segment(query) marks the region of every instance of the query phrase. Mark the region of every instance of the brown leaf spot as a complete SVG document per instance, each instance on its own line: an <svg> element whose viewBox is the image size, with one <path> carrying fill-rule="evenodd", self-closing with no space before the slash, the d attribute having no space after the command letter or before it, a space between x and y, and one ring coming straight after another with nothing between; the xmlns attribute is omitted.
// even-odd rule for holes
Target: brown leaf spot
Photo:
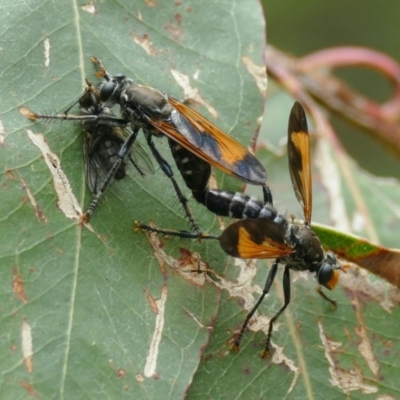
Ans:
<svg viewBox="0 0 400 400"><path fill-rule="evenodd" d="M22 381L21 379L20 384L23 388L27 390L29 396L39 399L40 399L40 396L38 392L36 391L31 383L24 381Z"/></svg>
<svg viewBox="0 0 400 400"><path fill-rule="evenodd" d="M13 291L21 301L25 304L28 302L27 297L25 291L23 279L17 268L13 268Z"/></svg>
<svg viewBox="0 0 400 400"><path fill-rule="evenodd" d="M144 288L144 290L146 297L147 300L150 305L151 308L155 315L159 313L159 309L158 308L157 303L153 296L149 293L148 288Z"/></svg>
<svg viewBox="0 0 400 400"><path fill-rule="evenodd" d="M117 371L117 377L120 378L125 378L127 374L125 369L121 368L120 367Z"/></svg>

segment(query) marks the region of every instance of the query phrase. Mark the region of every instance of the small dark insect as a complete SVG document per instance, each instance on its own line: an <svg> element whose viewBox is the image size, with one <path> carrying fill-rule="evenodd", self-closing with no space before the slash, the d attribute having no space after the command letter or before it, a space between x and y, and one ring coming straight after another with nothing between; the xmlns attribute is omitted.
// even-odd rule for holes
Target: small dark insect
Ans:
<svg viewBox="0 0 400 400"><path fill-rule="evenodd" d="M217 239L225 252L231 256L246 259L264 259L275 258L268 276L261 296L246 318L244 323L239 333L235 338L233 348L238 350L243 336L251 319L269 291L275 278L279 264L285 264L283 280L284 303L280 310L272 317L269 323L267 338L262 355L267 356L270 352L271 337L274 323L290 303L291 292L290 287L290 270L303 271L307 270L315 274L319 284L329 289L333 289L337 284L339 276L339 270L345 269L337 265L337 260L333 253L325 253L319 239L310 226L312 205L312 187L308 128L304 108L296 101L291 111L289 119L288 144L289 171L296 196L303 209L304 223L297 221L288 221L286 217L278 213L270 203L265 204L258 218L249 218L235 222L226 228L224 232L219 237L211 235L201 235L199 239ZM193 239L199 237L189 232L164 230L137 223L139 229L154 231L159 233ZM319 293L334 304L321 290Z"/></svg>
<svg viewBox="0 0 400 400"><path fill-rule="evenodd" d="M109 108L100 103L99 94L99 90L96 88L87 80L87 87L81 97L70 107L63 114L49 115L45 115L29 112L28 116L31 120L44 119L57 119L77 121L83 121L84 125L84 152L86 181L91 192L95 195L104 184L110 171L115 164L122 146L131 133L126 128L109 122L116 118ZM127 157L142 177L147 173L154 173L153 166L149 157L139 143L135 142ZM115 172L114 178L117 180L123 179L126 175L126 170L127 166L125 160L122 160ZM108 118L105 120L95 121L83 119L88 115L95 115ZM80 115L69 114L69 111L77 104L79 104Z"/></svg>

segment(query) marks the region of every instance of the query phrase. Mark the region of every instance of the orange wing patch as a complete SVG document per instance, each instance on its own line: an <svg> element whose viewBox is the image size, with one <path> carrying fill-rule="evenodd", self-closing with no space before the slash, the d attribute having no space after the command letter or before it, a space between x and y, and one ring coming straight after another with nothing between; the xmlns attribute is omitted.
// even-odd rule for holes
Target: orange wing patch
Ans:
<svg viewBox="0 0 400 400"><path fill-rule="evenodd" d="M292 246L285 241L285 227L267 218L256 218L258 219L247 218L233 223L224 230L219 239L222 249L231 256L243 258L254 258L258 259L271 258L277 258L287 256L295 252Z"/></svg>
<svg viewBox="0 0 400 400"><path fill-rule="evenodd" d="M238 236L237 251L241 258L246 259L260 259L277 258L287 256L294 253L294 249L288 245L283 243L278 243L267 237L266 236L262 243L258 244L253 241L251 235L244 227L240 227L238 232Z"/></svg>
<svg viewBox="0 0 400 400"><path fill-rule="evenodd" d="M289 119L288 144L289 170L296 197L302 206L305 220L308 225L311 221L312 207L312 183L310 157L309 138L306 118L304 110L300 104L296 102L292 109Z"/></svg>
<svg viewBox="0 0 400 400"><path fill-rule="evenodd" d="M234 176L248 183L259 185L264 185L267 179L267 175L265 170L261 163L242 145L210 122L194 110L172 98L169 98L169 103L175 108L175 112L182 117L183 131L169 120L160 120L148 118L148 122L157 129L188 150L211 165L219 169L229 175Z"/></svg>
<svg viewBox="0 0 400 400"><path fill-rule="evenodd" d="M238 161L244 159L249 154L250 154L248 150L234 139L209 121L204 117L191 108L173 98L169 98L170 103L190 121L196 128L200 134L204 131L210 133L216 141L216 144L219 148L221 154L222 160L229 164L233 164Z"/></svg>

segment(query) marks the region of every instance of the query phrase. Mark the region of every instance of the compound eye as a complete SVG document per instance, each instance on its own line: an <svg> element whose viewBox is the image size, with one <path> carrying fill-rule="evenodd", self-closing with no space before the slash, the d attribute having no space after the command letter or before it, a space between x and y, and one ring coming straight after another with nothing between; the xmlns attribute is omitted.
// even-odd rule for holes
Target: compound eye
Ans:
<svg viewBox="0 0 400 400"><path fill-rule="evenodd" d="M328 284L331 280L334 274L334 270L332 264L328 263L324 263L320 269L318 273L318 280L319 284L324 285L322 286L328 287Z"/></svg>
<svg viewBox="0 0 400 400"><path fill-rule="evenodd" d="M107 101L112 95L116 87L116 83L112 81L108 81L110 82L106 82L102 87L100 93L100 97L101 101Z"/></svg>

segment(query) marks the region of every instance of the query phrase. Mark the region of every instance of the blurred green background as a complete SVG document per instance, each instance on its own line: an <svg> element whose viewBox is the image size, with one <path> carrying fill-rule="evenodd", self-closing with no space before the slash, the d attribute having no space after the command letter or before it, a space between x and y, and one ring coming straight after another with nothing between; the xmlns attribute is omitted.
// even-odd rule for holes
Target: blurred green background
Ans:
<svg viewBox="0 0 400 400"><path fill-rule="evenodd" d="M267 24L267 39L268 43L284 51L299 57L306 54L329 47L354 45L368 47L383 52L396 59L400 59L399 31L400 13L400 1L354 0L350 1L342 0L331 1L305 0L301 1L291 0L262 0ZM333 123L340 139L352 157L365 169L377 175L400 178L400 160L386 147L378 140L374 138L366 131L349 123L339 117L334 117ZM347 68L337 71L337 75L345 80L360 92L380 102L384 101L389 98L392 89L387 80L376 72L362 68Z"/></svg>

